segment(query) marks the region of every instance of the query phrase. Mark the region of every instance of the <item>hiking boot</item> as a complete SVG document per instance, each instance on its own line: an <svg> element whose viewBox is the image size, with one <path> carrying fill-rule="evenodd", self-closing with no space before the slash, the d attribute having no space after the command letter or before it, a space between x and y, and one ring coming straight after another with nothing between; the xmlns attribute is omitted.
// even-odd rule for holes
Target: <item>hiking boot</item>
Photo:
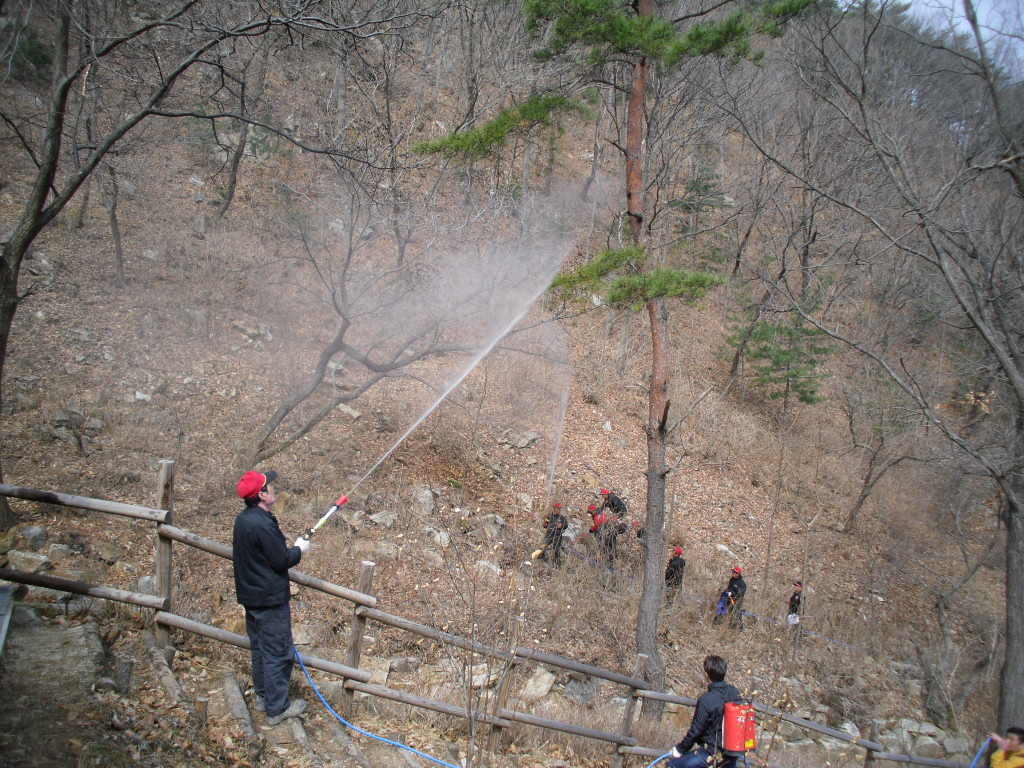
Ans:
<svg viewBox="0 0 1024 768"><path fill-rule="evenodd" d="M277 715L268 717L266 722L272 726L277 725L287 719L300 716L306 711L307 707L306 701L301 699L294 699L285 711Z"/></svg>
<svg viewBox="0 0 1024 768"><path fill-rule="evenodd" d="M258 694L256 694L254 699L254 703L253 707L256 712L261 713L265 713L266 709L265 702L264 698Z"/></svg>

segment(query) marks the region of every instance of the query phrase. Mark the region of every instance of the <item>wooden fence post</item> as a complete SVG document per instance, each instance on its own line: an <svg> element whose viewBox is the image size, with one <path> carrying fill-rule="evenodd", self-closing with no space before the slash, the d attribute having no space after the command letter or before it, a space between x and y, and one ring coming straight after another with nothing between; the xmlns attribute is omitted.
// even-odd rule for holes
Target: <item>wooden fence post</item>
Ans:
<svg viewBox="0 0 1024 768"><path fill-rule="evenodd" d="M172 543L171 539L162 537L158 533L156 560L157 593L167 601L167 611L173 611ZM175 462L171 460L161 460L157 488L156 509L166 510L165 524L173 525L173 490L175 475ZM170 641L168 628L157 623L154 629L154 636L157 644L162 650L168 664L173 663L174 649Z"/></svg>
<svg viewBox="0 0 1024 768"><path fill-rule="evenodd" d="M366 620L359 610L360 606L354 605L353 616L346 657L347 666L358 668L361 656ZM361 563L357 586L357 591L364 594L371 595L373 577L376 563L364 559ZM351 716L354 699L354 691L347 688L343 691L342 708L346 716Z"/></svg>
<svg viewBox="0 0 1024 768"><path fill-rule="evenodd" d="M494 714L497 719L506 707L511 680L513 674L518 665L517 660L513 659L505 662L506 666L498 686ZM486 747L487 752L492 756L500 745L503 728L495 722L491 728ZM513 630L513 635L510 646L514 650L521 641L526 617L516 617L516 623Z"/></svg>
<svg viewBox="0 0 1024 768"><path fill-rule="evenodd" d="M877 742L880 722L879 720L872 720L869 731L869 740L872 742ZM864 764L864 768L872 768L876 762L873 750L867 748Z"/></svg>
<svg viewBox="0 0 1024 768"><path fill-rule="evenodd" d="M630 688L628 698L624 708L620 735L628 738L631 734L637 698L637 688ZM638 653L635 664L633 678L645 679L646 666L649 658L646 654ZM616 751L611 764L612 768L622 768L624 761L624 757L616 745Z"/></svg>

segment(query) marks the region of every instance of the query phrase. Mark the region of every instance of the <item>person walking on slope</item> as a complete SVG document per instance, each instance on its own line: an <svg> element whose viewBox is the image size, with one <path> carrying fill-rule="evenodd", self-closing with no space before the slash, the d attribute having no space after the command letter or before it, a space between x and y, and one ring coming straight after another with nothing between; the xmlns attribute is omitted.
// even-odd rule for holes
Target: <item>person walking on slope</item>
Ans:
<svg viewBox="0 0 1024 768"><path fill-rule="evenodd" d="M256 696L255 710L266 712L268 724L273 725L303 714L307 705L303 699L290 700L288 691L294 656L290 607L289 568L296 566L310 546L309 540L299 537L293 546L289 548L276 518L271 511L276 500L275 488L276 472L261 473L250 470L238 481L237 492L247 505L234 521L232 556L237 601L245 608L246 630L250 641L253 684Z"/></svg>
<svg viewBox="0 0 1024 768"><path fill-rule="evenodd" d="M1016 727L1009 727L1005 738L995 733L989 733L988 737L996 744L997 750L991 755L990 762L991 768L1024 768L1024 728Z"/></svg>
<svg viewBox="0 0 1024 768"><path fill-rule="evenodd" d="M742 575L742 567L736 566L733 570L728 584L720 597L715 623L719 623L723 617L727 618L729 625L743 632L743 616L742 612L743 602L747 587Z"/></svg>
<svg viewBox="0 0 1024 768"><path fill-rule="evenodd" d="M665 580L666 600L674 601L681 590L683 582L684 573L686 562L683 556L683 549L678 546L674 548L674 554L668 562L665 574Z"/></svg>
<svg viewBox="0 0 1024 768"><path fill-rule="evenodd" d="M794 591L788 602L788 612L787 621L790 626L795 626L799 624L802 605L802 581L797 581L793 583Z"/></svg>
<svg viewBox="0 0 1024 768"><path fill-rule="evenodd" d="M596 538L608 567L614 570L617 538L615 524L608 514L598 509L596 505L592 504L587 507L592 519L592 525L588 532Z"/></svg>
<svg viewBox="0 0 1024 768"><path fill-rule="evenodd" d="M543 548L540 559L547 560L550 551L553 563L557 565L561 563L562 557L562 537L568 526L568 520L561 512L563 505L559 503L554 503L552 512L544 519L543 526L545 530Z"/></svg>
<svg viewBox="0 0 1024 768"><path fill-rule="evenodd" d="M743 696L737 688L725 682L728 665L725 659L716 655L707 655L702 666L708 683L707 691L698 698L690 726L684 737L670 752L671 758L666 768L706 768L713 765L719 768L736 768L737 757L724 754L722 750L722 725L726 702L740 702ZM722 762L715 762L716 757Z"/></svg>
<svg viewBox="0 0 1024 768"><path fill-rule="evenodd" d="M609 514L615 518L615 522L621 521L628 513L625 502L618 496L606 488L602 488L600 492L604 499L602 506L602 510L607 510Z"/></svg>

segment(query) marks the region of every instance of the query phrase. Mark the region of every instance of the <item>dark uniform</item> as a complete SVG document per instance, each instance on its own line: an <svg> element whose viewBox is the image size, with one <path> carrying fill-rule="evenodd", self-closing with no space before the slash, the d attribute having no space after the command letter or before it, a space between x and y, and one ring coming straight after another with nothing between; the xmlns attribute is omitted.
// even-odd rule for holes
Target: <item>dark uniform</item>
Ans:
<svg viewBox="0 0 1024 768"><path fill-rule="evenodd" d="M288 570L300 563L302 552L298 546L289 547L276 518L255 496L261 489L255 488L252 495L245 495L246 508L235 518L232 551L235 588L238 602L245 608L246 626L251 648L253 686L269 717L277 716L290 708L288 691L294 656L290 607L290 588ZM255 482L269 488L277 473L269 472L265 476L251 471L239 482L239 494L249 494Z"/></svg>
<svg viewBox="0 0 1024 768"><path fill-rule="evenodd" d="M677 593L681 590L686 562L682 555L682 548L676 547L674 556L669 561L665 573L666 598L674 598Z"/></svg>
<svg viewBox="0 0 1024 768"><path fill-rule="evenodd" d="M545 530L543 549L540 559L547 559L548 552L552 552L552 559L555 564L560 564L562 557L562 537L568 526L568 520L560 511L562 504L556 504L554 510L544 520L543 526Z"/></svg>
<svg viewBox="0 0 1024 768"><path fill-rule="evenodd" d="M747 587L742 575L742 569L738 567L733 569L733 573L727 586L726 591L730 593L730 599L727 605L727 614L730 626L743 630L743 603Z"/></svg>
<svg viewBox="0 0 1024 768"><path fill-rule="evenodd" d="M790 626L794 626L800 623L800 616L802 609L802 582L794 582L795 589L788 602L788 622Z"/></svg>

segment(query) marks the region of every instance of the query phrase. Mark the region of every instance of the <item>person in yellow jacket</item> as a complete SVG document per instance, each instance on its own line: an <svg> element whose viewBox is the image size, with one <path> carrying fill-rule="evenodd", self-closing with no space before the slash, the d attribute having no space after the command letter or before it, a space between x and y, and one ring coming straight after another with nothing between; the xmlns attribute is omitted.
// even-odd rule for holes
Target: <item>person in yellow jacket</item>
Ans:
<svg viewBox="0 0 1024 768"><path fill-rule="evenodd" d="M991 768L1024 768L1024 729L1017 727L1009 727L1005 738L995 733L989 733L988 736L998 747L997 751L992 754L990 762Z"/></svg>

